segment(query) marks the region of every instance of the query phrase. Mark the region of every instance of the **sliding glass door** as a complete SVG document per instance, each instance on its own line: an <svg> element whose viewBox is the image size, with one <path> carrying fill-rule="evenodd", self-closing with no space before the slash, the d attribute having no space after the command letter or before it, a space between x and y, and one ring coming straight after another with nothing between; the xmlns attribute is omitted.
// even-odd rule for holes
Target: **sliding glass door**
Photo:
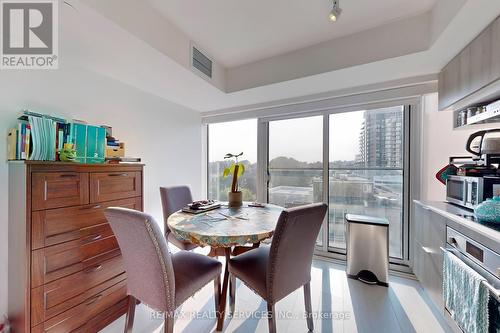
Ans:
<svg viewBox="0 0 500 333"><path fill-rule="evenodd" d="M404 139L405 135L404 126L404 106L388 108L335 114L329 115L329 223L328 244L331 249L345 249L344 218L346 213L360 214L386 218L390 221L390 257L402 258L403 253L404 164L405 158Z"/></svg>
<svg viewBox="0 0 500 333"><path fill-rule="evenodd" d="M323 202L323 116L310 117L271 121L267 124L269 129L268 154L268 185L267 189L268 197L268 202L285 207L292 207L317 202ZM322 245L322 233L318 238L318 244Z"/></svg>

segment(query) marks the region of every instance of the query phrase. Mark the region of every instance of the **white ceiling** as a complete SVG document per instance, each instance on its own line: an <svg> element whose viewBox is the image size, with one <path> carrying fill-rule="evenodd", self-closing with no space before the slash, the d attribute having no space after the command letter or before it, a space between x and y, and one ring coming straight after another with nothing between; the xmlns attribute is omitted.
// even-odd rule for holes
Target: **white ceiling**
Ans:
<svg viewBox="0 0 500 333"><path fill-rule="evenodd" d="M231 68L300 49L339 37L348 35L430 10L437 0L341 0L340 5L343 10L341 19L334 24L327 19L332 6L332 0L219 0L215 1L199 0L148 0L152 6L178 27L209 54L225 67Z"/></svg>

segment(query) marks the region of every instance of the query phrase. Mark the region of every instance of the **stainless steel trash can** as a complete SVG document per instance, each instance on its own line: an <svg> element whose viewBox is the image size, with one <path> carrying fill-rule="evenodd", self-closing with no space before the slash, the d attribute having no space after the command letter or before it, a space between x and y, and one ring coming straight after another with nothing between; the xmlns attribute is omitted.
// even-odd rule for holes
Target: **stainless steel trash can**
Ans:
<svg viewBox="0 0 500 333"><path fill-rule="evenodd" d="M388 287L389 252L389 223L387 219L360 215L346 214L345 218L346 222L347 262L347 276L370 284L376 284Z"/></svg>

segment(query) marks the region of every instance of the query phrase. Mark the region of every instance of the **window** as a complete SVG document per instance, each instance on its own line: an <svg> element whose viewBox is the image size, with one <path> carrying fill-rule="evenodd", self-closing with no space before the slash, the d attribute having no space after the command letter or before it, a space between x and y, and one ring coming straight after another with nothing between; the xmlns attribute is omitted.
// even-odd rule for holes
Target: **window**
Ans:
<svg viewBox="0 0 500 333"><path fill-rule="evenodd" d="M329 160L329 246L335 248L345 248L344 224L344 214L349 213L360 214L388 218L390 225L390 246L389 251L391 257L402 258L403 201L404 130L404 108L399 106L391 108L335 114L330 115Z"/></svg>
<svg viewBox="0 0 500 333"><path fill-rule="evenodd" d="M315 202L326 202L330 208L317 241L318 251L335 253L335 257L344 257L346 247L344 219L346 213L359 214L388 218L389 222L389 252L392 262L405 264L408 259L408 197L407 148L408 142L410 105L335 113L325 112L310 116L287 118L274 118L211 124L208 129L209 155L208 178L208 194L211 199L226 200L231 180L222 178L223 169L229 162L222 159L227 152L238 153L244 151L243 162L246 166L246 172L240 183L245 200L264 200L287 208ZM261 145L257 148L257 132L263 135L258 138ZM262 159L262 164L257 165L257 155Z"/></svg>
<svg viewBox="0 0 500 333"><path fill-rule="evenodd" d="M268 194L269 202L285 207L291 207L310 203L323 201L322 190L323 151L322 116L292 119L273 121L269 123L269 154L268 169L269 179Z"/></svg>
<svg viewBox="0 0 500 333"><path fill-rule="evenodd" d="M245 166L245 174L239 179L239 186L243 194L243 201L255 201L257 190L256 180L257 170L257 119L220 123L212 124L208 125L208 198L223 201L227 201L229 190L230 192L231 181L230 177L223 178L223 169L231 163L223 158L226 153L244 153L240 160Z"/></svg>

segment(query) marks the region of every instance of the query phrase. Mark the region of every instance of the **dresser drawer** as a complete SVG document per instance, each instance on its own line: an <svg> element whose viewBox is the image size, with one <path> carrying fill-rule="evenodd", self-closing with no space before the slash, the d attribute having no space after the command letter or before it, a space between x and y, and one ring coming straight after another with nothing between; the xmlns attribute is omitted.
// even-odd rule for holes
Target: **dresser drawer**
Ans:
<svg viewBox="0 0 500 333"><path fill-rule="evenodd" d="M89 204L89 173L67 172L53 172L49 173L39 172L32 173L32 210L39 210L73 206Z"/></svg>
<svg viewBox="0 0 500 333"><path fill-rule="evenodd" d="M138 210L142 210L142 199L138 197L134 198L114 201L101 204L95 204L84 206L58 209L43 211L37 211L32 214L32 249L36 249L75 240L81 240L100 235L99 231L90 227L108 223L103 213L106 208L111 207L123 207Z"/></svg>
<svg viewBox="0 0 500 333"><path fill-rule="evenodd" d="M105 173L90 173L90 203L97 203L120 199L141 196L142 192L142 172L107 172Z"/></svg>
<svg viewBox="0 0 500 333"><path fill-rule="evenodd" d="M116 256L112 258L107 258L103 262L99 257L88 261L88 267L81 271L57 280L36 288L32 289L32 326L36 325L42 322L44 317L49 317L53 314L61 313L80 303L83 297L87 296L89 290L99 285L124 273L124 268L121 256Z"/></svg>
<svg viewBox="0 0 500 333"><path fill-rule="evenodd" d="M113 280L108 283L103 284L88 291L78 304L67 310L51 317L47 317L39 324L32 328L32 332L37 333L56 333L79 332L91 332L85 328L91 324L93 319L100 316L101 314L110 312L114 308L119 309L123 314L127 304L126 285L126 281L119 281Z"/></svg>
<svg viewBox="0 0 500 333"><path fill-rule="evenodd" d="M112 232L111 228L108 223L88 228L90 235L85 238L36 250L32 252L32 262L31 287L34 288L66 276L88 268L88 264L89 260L104 254L114 252L116 256L120 254L118 243Z"/></svg>

